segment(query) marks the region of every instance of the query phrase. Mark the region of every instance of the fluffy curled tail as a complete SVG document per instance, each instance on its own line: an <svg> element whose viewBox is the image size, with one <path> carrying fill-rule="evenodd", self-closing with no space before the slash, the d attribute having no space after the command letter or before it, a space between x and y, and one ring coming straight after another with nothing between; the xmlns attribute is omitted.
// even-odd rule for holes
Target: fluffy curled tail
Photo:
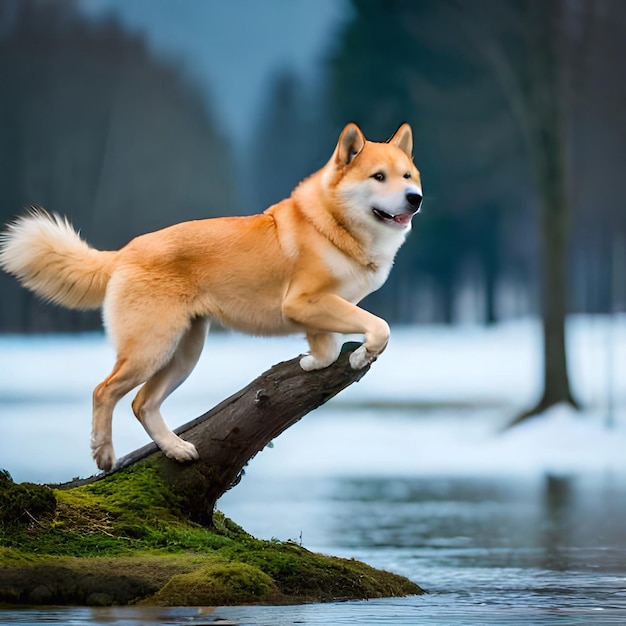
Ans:
<svg viewBox="0 0 626 626"><path fill-rule="evenodd" d="M112 272L116 252L99 251L88 245L65 219L56 214L50 214L42 209L33 207L27 215L18 218L0 234L0 268L17 277L21 283L43 299L69 308L84 309L99 308L103 302L107 284Z"/></svg>

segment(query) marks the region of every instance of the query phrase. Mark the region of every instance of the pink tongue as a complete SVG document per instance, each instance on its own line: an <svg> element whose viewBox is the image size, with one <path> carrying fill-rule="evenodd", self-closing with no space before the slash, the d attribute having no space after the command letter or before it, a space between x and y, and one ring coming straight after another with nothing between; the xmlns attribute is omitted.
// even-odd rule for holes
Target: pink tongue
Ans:
<svg viewBox="0 0 626 626"><path fill-rule="evenodd" d="M406 224L410 223L412 218L412 214L400 214L395 216L394 217L394 221L397 223L405 225Z"/></svg>

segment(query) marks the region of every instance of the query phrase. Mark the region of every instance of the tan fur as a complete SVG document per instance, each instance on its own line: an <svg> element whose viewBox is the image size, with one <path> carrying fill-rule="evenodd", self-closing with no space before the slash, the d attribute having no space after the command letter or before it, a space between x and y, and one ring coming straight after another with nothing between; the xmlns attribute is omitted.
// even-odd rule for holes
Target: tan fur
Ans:
<svg viewBox="0 0 626 626"><path fill-rule="evenodd" d="M300 361L305 370L319 369L335 362L339 352L338 333L361 333L365 344L351 355L351 366L362 369L385 349L390 333L386 322L355 305L385 282L395 255L410 229L410 216L419 209L414 200L422 197L419 173L412 161L412 129L404 123L388 143L368 142L355 124L348 124L340 136L335 152L326 166L300 184L291 196L258 215L190 221L138 237L117 252L97 251L84 242L66 220L37 209L8 226L0 243L0 266L44 299L73 308L103 307L104 324L117 349L117 359L111 375L95 388L92 439L93 456L101 469L109 470L116 463L111 440L111 414L119 398L144 382L133 403L134 412L152 438L168 456L184 462L197 458L196 449L170 432L159 412L161 403L187 377L199 359L210 319L251 334L273 335L305 332L311 352ZM382 172L385 180L372 177Z"/></svg>
<svg viewBox="0 0 626 626"><path fill-rule="evenodd" d="M67 220L57 215L50 215L41 209L33 207L28 216L17 220L6 229L0 240L0 267L17 277L21 283L45 300L70 308L85 309L100 308L103 302L114 259L117 253L97 251L84 242L74 230Z"/></svg>

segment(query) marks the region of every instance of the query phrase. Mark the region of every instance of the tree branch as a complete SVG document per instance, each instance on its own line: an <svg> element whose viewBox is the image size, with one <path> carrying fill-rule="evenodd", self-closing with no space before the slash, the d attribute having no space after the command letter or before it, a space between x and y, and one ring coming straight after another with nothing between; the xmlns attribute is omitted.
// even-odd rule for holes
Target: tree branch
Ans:
<svg viewBox="0 0 626 626"><path fill-rule="evenodd" d="M360 380L369 369L353 370L348 363L349 354L361 344L350 342L343 345L339 359L328 368L308 373L300 368L298 358L277 364L246 386L203 415L178 428L175 432L195 445L200 455L199 461L188 464L181 464L169 459L153 444L142 447L120 459L114 471L118 472L148 458L155 463L172 489L181 499L184 509L193 520L210 526L216 501L229 489L240 481L244 466L273 439L308 413L323 404L349 385ZM104 473L85 479L58 486L66 489L105 478L111 473Z"/></svg>

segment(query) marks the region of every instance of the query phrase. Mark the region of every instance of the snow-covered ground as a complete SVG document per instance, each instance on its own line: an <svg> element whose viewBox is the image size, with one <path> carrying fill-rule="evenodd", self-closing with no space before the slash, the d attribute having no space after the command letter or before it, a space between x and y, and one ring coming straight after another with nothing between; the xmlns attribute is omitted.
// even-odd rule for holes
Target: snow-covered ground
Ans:
<svg viewBox="0 0 626 626"><path fill-rule="evenodd" d="M258 475L295 474L380 474L564 472L626 470L626 317L576 317L567 324L572 388L586 409L577 415L566 407L556 407L543 416L502 434L501 428L520 410L534 404L541 390L541 339L539 322L531 320L514 321L487 328L472 326L451 328L427 326L394 328L390 345L363 380L280 436L274 447L257 456L248 468ZM68 337L0 337L0 467L8 469L16 480L59 481L96 472L89 453L91 389L110 372L115 354L103 337L97 334ZM210 335L201 361L189 380L164 404L164 415L172 427L194 418L279 361L291 358L307 349L303 338L251 338L229 333ZM147 437L132 415L129 396L120 402L114 418L114 442L119 456L147 442Z"/></svg>

